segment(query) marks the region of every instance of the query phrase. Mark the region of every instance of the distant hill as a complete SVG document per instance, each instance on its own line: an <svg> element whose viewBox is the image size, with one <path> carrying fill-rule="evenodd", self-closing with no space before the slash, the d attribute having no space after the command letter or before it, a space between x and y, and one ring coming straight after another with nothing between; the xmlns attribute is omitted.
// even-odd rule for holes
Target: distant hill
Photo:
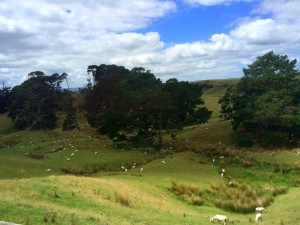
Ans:
<svg viewBox="0 0 300 225"><path fill-rule="evenodd" d="M197 82L197 83L204 84L208 84L212 86L213 87L204 90L203 95L203 99L205 103L205 105L209 110L213 111L212 118L211 116L210 122L217 122L219 121L220 111L221 110L220 106L218 102L221 97L225 94L227 88L232 85L236 85L240 79L241 78L232 78L230 79L225 79L209 80L205 80Z"/></svg>

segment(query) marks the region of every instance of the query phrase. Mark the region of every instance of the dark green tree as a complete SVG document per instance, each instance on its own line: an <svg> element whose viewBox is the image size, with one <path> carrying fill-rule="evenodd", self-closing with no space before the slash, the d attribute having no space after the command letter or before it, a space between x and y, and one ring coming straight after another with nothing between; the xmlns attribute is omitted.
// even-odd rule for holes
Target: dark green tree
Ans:
<svg viewBox="0 0 300 225"><path fill-rule="evenodd" d="M0 113L3 113L8 111L8 107L11 101L11 89L10 87L6 87L3 81L2 85L2 89L0 89Z"/></svg>
<svg viewBox="0 0 300 225"><path fill-rule="evenodd" d="M64 107L65 117L62 130L68 130L79 129L79 125L77 119L77 114L76 109L74 106L74 101L72 97L70 92L66 93L64 98L65 100Z"/></svg>
<svg viewBox="0 0 300 225"><path fill-rule="evenodd" d="M16 86L12 89L12 101L9 107L9 112L8 116L15 122L16 127L23 129L25 128L30 129L50 129L54 128L57 120L55 113L58 108L58 99L61 88L60 87L60 83L65 79L65 75L54 74L50 76L45 75L43 72L38 71L27 74L29 78L20 85Z"/></svg>
<svg viewBox="0 0 300 225"><path fill-rule="evenodd" d="M170 129L178 129L187 124L206 122L209 117L210 113L199 105L203 103L201 99L202 90L199 86L183 82L174 81L174 88L169 81L168 85L164 84L149 71L139 67L129 70L119 66L111 65L101 65L94 70L95 79L95 84L86 95L85 102L86 115L89 122L92 126L97 128L102 134L106 134L113 140L117 142L126 141L137 145L152 146L150 145L162 146L162 131ZM183 95L179 97L178 90Z"/></svg>
<svg viewBox="0 0 300 225"><path fill-rule="evenodd" d="M243 130L248 136L250 132L253 139L259 139L258 136L263 137L262 133L275 134L286 134L290 139L293 135L299 137L300 133L300 118L299 114L300 98L300 91L299 72L296 68L296 60L289 60L286 55L277 55L272 52L269 52L264 55L257 57L256 61L243 70L244 75L236 86L228 88L224 96L220 99L221 107L221 116L225 119L231 119L234 130Z"/></svg>

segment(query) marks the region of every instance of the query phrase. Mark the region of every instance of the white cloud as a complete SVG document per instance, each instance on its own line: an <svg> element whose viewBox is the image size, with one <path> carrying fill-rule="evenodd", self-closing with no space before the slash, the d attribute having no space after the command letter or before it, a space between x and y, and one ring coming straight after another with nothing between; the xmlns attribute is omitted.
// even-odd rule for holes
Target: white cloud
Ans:
<svg viewBox="0 0 300 225"><path fill-rule="evenodd" d="M159 32L137 33L136 29L145 28L155 21L179 10L174 2L161 0L146 0L140 1L122 0L118 1L104 0L81 0L68 2L57 0L50 1L42 0L21 1L17 0L1 0L0 6L0 82L4 80L11 85L16 85L22 83L30 71L41 70L49 74L56 72L60 73L67 72L69 76L69 82L71 86L82 86L86 84L87 75L86 71L87 65L112 64L122 65L128 68L139 66L149 69L157 76L164 80L175 77L179 79L189 81L242 76L242 68L253 61L258 56L272 50L278 54L286 54L292 58L300 58L300 6L296 5L297 0L263 0L246 19L241 18L240 22L227 33L214 33L208 41L200 40L190 43L172 44L162 42ZM196 1L204 5L234 3L233 0L226 1L222 0L206 1Z"/></svg>

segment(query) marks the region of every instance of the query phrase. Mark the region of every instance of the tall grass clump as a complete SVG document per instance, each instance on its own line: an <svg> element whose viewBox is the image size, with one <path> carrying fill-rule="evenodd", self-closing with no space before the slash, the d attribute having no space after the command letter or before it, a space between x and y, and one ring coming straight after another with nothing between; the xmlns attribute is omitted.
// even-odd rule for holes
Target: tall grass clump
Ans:
<svg viewBox="0 0 300 225"><path fill-rule="evenodd" d="M215 206L224 210L239 213L250 213L258 206L266 206L270 205L273 201L275 196L286 193L287 189L286 187L277 187L269 185L263 187L256 185L243 183L239 183L234 185L222 185L216 190L215 188L211 188L211 191L209 192L215 199Z"/></svg>
<svg viewBox="0 0 300 225"><path fill-rule="evenodd" d="M115 192L115 201L123 206L130 207L130 202L129 198L126 194L118 192Z"/></svg>
<svg viewBox="0 0 300 225"><path fill-rule="evenodd" d="M172 181L172 184L171 191L181 199L193 205L203 205L202 193L198 187L194 186L189 186L182 184L178 185L176 182Z"/></svg>
<svg viewBox="0 0 300 225"><path fill-rule="evenodd" d="M263 206L265 207L271 204L276 196L282 194L286 193L288 187L276 187L272 185L261 186L252 184L248 184L243 182L239 183L238 182L230 183L227 185L222 185L212 184L208 189L202 190L195 186L190 186L182 184L178 185L176 182L172 181L172 185L170 190L182 200L190 204L195 205L209 205L213 204L217 207L227 211L238 213L252 213L257 206Z"/></svg>

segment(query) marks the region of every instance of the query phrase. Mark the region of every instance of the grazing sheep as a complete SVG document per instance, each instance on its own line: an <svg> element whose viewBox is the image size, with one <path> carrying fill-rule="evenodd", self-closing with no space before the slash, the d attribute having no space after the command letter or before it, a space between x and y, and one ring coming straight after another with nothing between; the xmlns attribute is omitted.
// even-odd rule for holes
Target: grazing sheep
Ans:
<svg viewBox="0 0 300 225"><path fill-rule="evenodd" d="M141 168L140 171L141 173L143 170L143 168Z"/></svg>
<svg viewBox="0 0 300 225"><path fill-rule="evenodd" d="M224 215L216 215L210 219L210 222L214 222L215 221L219 222L223 222L224 225L226 225L227 219L228 218Z"/></svg>
<svg viewBox="0 0 300 225"><path fill-rule="evenodd" d="M221 173L221 177L223 178L224 177L224 173Z"/></svg>
<svg viewBox="0 0 300 225"><path fill-rule="evenodd" d="M268 212L267 211L264 207L263 207L256 207L255 211L258 213Z"/></svg>
<svg viewBox="0 0 300 225"><path fill-rule="evenodd" d="M50 168L45 171L49 172L51 171L51 170Z"/></svg>
<svg viewBox="0 0 300 225"><path fill-rule="evenodd" d="M225 173L225 169L222 169L222 172Z"/></svg>
<svg viewBox="0 0 300 225"><path fill-rule="evenodd" d="M162 161L163 164L165 164L165 161Z"/></svg>
<svg viewBox="0 0 300 225"><path fill-rule="evenodd" d="M262 221L262 214L261 213L257 213L255 219L256 222L261 221Z"/></svg>

